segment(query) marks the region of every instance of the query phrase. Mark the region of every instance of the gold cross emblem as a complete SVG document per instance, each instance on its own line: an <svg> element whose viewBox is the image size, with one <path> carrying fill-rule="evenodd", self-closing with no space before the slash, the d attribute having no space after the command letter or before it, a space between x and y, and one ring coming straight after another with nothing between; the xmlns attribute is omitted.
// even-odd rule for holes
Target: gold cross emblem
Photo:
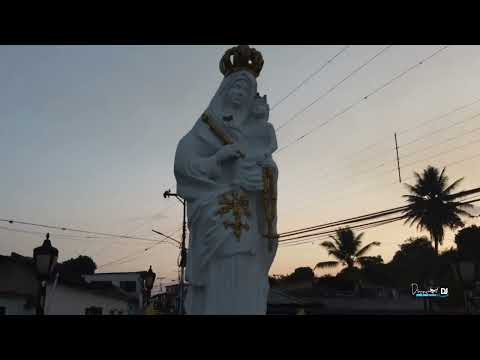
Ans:
<svg viewBox="0 0 480 360"><path fill-rule="evenodd" d="M249 226L248 223L242 223L242 216L249 217L251 214L249 210L249 203L248 199L245 194L240 194L236 192L231 193L222 195L219 201L220 208L216 213L222 215L232 212L234 217L234 222L225 221L223 223L226 228L232 227L237 240L240 240L242 229L249 230Z"/></svg>

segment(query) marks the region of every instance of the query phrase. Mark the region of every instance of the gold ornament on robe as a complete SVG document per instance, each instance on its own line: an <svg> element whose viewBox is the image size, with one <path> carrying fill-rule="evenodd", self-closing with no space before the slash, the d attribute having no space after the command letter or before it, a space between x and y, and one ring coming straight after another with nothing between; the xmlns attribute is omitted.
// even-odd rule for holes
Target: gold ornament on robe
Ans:
<svg viewBox="0 0 480 360"><path fill-rule="evenodd" d="M243 228L248 231L250 227L249 227L248 223L242 223L242 216L249 217L251 214L249 208L249 203L248 199L245 194L234 192L229 193L231 194L226 194L222 195L219 202L220 208L216 213L222 215L232 212L234 217L234 222L223 221L225 228L232 227L237 240L240 240Z"/></svg>

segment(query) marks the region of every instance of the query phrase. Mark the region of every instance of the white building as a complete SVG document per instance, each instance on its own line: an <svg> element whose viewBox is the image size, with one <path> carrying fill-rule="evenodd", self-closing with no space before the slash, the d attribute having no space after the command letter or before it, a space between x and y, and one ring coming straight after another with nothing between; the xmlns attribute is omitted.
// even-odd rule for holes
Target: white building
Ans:
<svg viewBox="0 0 480 360"><path fill-rule="evenodd" d="M97 273L90 275L83 275L83 277L87 283L94 284L111 284L115 286L136 299L139 309L143 308L145 301L144 279L145 271L141 271L139 272L128 272L106 273Z"/></svg>
<svg viewBox="0 0 480 360"><path fill-rule="evenodd" d="M102 315L124 315L137 313L136 303L132 304L131 297L126 293L111 285L93 286L91 284L81 285L75 285L60 283L55 286L51 282L47 288L45 311L45 315L83 315L87 314Z"/></svg>
<svg viewBox="0 0 480 360"><path fill-rule="evenodd" d="M47 285L46 294L45 315L75 315L96 314L100 315L133 314L141 313L144 301L142 272L133 273L97 274L89 276L87 282L79 281L73 282L60 279L55 285L53 281ZM36 311L36 304L39 286L32 258L26 257L13 253L9 256L0 256L0 315L34 315Z"/></svg>

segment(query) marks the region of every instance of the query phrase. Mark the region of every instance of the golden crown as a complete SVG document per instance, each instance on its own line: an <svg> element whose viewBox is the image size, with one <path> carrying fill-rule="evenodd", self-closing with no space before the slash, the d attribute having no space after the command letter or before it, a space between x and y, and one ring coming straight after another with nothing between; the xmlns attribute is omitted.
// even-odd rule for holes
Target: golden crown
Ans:
<svg viewBox="0 0 480 360"><path fill-rule="evenodd" d="M256 77L258 77L263 67L264 62L262 54L254 48L251 48L247 45L239 45L239 46L228 49L223 56L220 61L220 71L225 77L229 75L234 72L242 70L246 70L250 72Z"/></svg>

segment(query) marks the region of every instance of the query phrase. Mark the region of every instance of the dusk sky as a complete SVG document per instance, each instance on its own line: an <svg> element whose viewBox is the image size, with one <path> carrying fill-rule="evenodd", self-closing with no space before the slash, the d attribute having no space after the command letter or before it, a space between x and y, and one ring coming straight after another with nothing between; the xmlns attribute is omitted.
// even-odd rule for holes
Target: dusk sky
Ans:
<svg viewBox="0 0 480 360"><path fill-rule="evenodd" d="M198 46L0 46L0 159L1 163L0 218L162 239L150 231L154 228L180 239L181 205L174 199L163 199L163 192L170 187L175 192L173 165L177 143L204 111L223 78L217 65L225 50L235 45ZM273 157L279 166L279 232L333 221L403 205L404 186L398 183L393 132L398 134L402 178L411 183L412 171L421 171L428 165L444 167L451 180L466 177L459 190L480 187L480 46L450 46L363 101L365 96L441 48L437 46L392 46L276 133L279 147L283 147L352 104L359 104ZM52 243L60 250L60 262L79 255L90 255L98 266L126 257L126 261L100 267L99 272L146 270L151 264L158 277L175 278L178 249L164 243L144 252L152 243L147 241L104 238L88 238L84 235L51 230ZM260 95L266 94L271 107L340 50L344 46L275 46L251 45L262 52L265 62L258 84ZM270 120L277 128L386 46L351 46L291 96L271 111ZM301 266L311 266L330 259L316 241L302 246L280 247L270 274L286 274ZM386 262L390 260L400 244L410 236L424 235L400 222L365 231L364 242L381 241L381 246L373 249L370 255L381 255ZM12 251L31 256L33 248L42 244L44 235L13 232L0 228L0 254L8 256ZM46 229L0 223L2 227L45 233ZM442 118L422 123L477 100L475 104ZM453 246L453 233L447 232L442 250ZM466 223L480 223L478 219Z"/></svg>

